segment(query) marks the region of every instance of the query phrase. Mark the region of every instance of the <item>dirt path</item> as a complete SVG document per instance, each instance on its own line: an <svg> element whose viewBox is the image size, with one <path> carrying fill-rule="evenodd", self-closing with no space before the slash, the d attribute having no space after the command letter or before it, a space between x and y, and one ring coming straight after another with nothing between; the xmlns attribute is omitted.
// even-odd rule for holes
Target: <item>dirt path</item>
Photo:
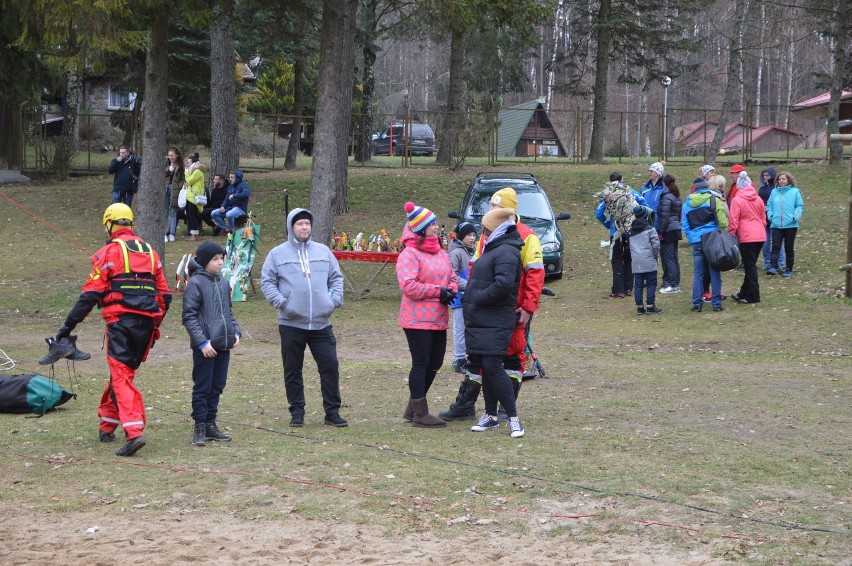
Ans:
<svg viewBox="0 0 852 566"><path fill-rule="evenodd" d="M29 564L54 565L84 564L91 566L122 563L167 564L205 563L210 564L373 564L377 565L416 564L468 565L483 563L518 566L548 564L568 565L577 564L648 566L686 565L720 565L725 563L702 552L674 553L663 547L652 545L643 546L639 537L615 537L607 544L566 543L565 537L507 535L491 526L477 528L474 535L452 540L439 538L427 532L385 538L363 526L338 525L296 518L251 521L230 516L208 517L198 513L152 519L133 514L95 513L53 513L46 515L6 515L0 522L0 555L6 566ZM97 532L86 532L97 525Z"/></svg>

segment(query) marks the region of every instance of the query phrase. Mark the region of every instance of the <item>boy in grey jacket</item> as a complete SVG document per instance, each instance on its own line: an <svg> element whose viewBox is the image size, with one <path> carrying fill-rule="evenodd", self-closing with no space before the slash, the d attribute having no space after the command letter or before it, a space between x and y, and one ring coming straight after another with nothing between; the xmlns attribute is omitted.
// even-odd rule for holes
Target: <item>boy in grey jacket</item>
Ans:
<svg viewBox="0 0 852 566"><path fill-rule="evenodd" d="M655 292L657 285L657 260L660 254L660 242L656 231L653 225L649 225L648 218L648 208L640 205L634 208L634 220L631 227L629 241L631 256L631 265L634 276L634 295L638 315L649 314L660 314L664 312L655 306ZM643 302L643 289L647 289L647 300Z"/></svg>
<svg viewBox="0 0 852 566"><path fill-rule="evenodd" d="M182 321L190 337L193 361L192 417L195 423L192 444L203 447L206 440L221 441L230 441L231 437L221 432L216 424L219 401L226 384L231 349L237 346L240 340L241 330L233 315L229 282L220 275L224 264L225 250L213 242L205 242L197 248L195 258L190 259L189 270L190 276L184 295L182 315Z"/></svg>
<svg viewBox="0 0 852 566"><path fill-rule="evenodd" d="M318 366L325 414L324 424L343 428L349 424L338 414L341 403L339 384L339 367L336 349L336 339L329 319L335 309L343 305L344 279L337 260L327 246L310 240L314 216L309 210L297 208L288 213L287 224L288 240L271 250L265 259L261 274L261 287L269 303L277 309L286 392L291 416L290 427L301 427L304 423L305 404L303 374L304 350L308 345Z"/></svg>

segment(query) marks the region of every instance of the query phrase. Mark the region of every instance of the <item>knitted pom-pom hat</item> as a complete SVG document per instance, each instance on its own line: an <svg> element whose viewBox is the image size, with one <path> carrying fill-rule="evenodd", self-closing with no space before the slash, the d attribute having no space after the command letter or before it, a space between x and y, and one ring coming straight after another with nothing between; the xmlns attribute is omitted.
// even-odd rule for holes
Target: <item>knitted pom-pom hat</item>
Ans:
<svg viewBox="0 0 852 566"><path fill-rule="evenodd" d="M405 203L404 209L407 215L409 227L415 234L422 235L429 226L436 221L436 215L430 210L416 205L410 201Z"/></svg>

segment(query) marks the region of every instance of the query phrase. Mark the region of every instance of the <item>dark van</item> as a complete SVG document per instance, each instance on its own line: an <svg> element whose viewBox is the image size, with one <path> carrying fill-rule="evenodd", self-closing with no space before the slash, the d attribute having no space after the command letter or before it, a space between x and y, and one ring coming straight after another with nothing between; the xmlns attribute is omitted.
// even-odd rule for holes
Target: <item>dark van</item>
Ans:
<svg viewBox="0 0 852 566"><path fill-rule="evenodd" d="M436 150L434 133L429 125L421 123L410 123L410 139L404 139L404 124L397 124L380 132L372 141L373 155L392 155L401 156L406 148L409 155L433 156Z"/></svg>

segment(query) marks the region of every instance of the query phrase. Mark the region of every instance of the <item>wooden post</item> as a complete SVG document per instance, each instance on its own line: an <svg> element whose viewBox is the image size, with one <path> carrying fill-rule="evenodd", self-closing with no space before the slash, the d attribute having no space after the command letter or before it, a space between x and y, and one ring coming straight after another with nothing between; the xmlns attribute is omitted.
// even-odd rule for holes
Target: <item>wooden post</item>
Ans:
<svg viewBox="0 0 852 566"><path fill-rule="evenodd" d="M840 268L845 271L845 297L852 298L852 163L850 163L850 196L848 200L847 248L847 257L846 255L847 264ZM852 134L831 134L829 137L829 142L852 142Z"/></svg>

